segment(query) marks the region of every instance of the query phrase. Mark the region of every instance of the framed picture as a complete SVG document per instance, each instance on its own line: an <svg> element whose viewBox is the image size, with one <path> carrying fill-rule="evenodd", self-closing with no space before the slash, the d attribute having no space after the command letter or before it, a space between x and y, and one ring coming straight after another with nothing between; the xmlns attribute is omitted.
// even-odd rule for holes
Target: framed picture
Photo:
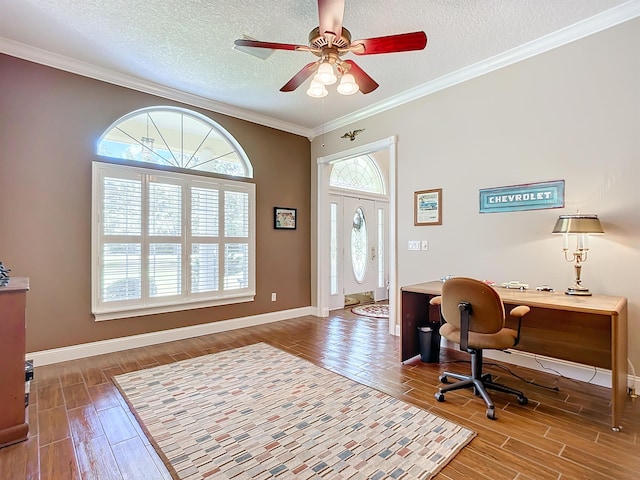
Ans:
<svg viewBox="0 0 640 480"><path fill-rule="evenodd" d="M297 225L297 209L293 208L274 207L274 229L296 229Z"/></svg>
<svg viewBox="0 0 640 480"><path fill-rule="evenodd" d="M431 189L429 190L417 191L414 195L414 226L427 225L442 225L442 189Z"/></svg>

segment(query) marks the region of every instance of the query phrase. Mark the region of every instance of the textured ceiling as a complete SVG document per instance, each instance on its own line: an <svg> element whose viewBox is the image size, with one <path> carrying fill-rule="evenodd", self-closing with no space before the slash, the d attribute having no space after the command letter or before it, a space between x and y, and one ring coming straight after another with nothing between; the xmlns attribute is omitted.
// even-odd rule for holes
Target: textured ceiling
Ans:
<svg viewBox="0 0 640 480"><path fill-rule="evenodd" d="M392 103L408 91L413 91L474 65L494 59L587 19L598 29L598 18L617 12L617 22L639 15L640 0L405 0L392 2L380 0L346 0L344 23L355 39L424 30L428 38L427 48L422 51L358 57L349 54L381 87L367 95L340 96L331 86L329 96L320 100L306 96L306 83L293 93L280 93L279 88L304 65L317 59L309 52L276 51L266 61L232 49L234 40L246 35L259 40L306 45L309 31L318 25L317 2L313 0L215 0L168 1L164 0L0 0L0 51L52 66L182 100L287 130L310 135L340 119L347 120Z"/></svg>

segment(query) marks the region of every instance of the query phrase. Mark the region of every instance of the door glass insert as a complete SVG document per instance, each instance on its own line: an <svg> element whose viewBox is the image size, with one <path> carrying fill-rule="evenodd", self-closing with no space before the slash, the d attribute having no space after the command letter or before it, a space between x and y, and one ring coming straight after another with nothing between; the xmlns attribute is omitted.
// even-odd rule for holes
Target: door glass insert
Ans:
<svg viewBox="0 0 640 480"><path fill-rule="evenodd" d="M378 278L377 287L382 289L385 285L385 271L384 258L385 254L384 249L384 238L385 226L384 211L381 207L378 210Z"/></svg>
<svg viewBox="0 0 640 480"><path fill-rule="evenodd" d="M330 214L330 294L335 296L338 292L338 237L337 239L338 232L337 223L338 219L337 210L338 205L335 203L331 203Z"/></svg>
<svg viewBox="0 0 640 480"><path fill-rule="evenodd" d="M352 229L351 234L351 251L352 267L355 279L358 283L362 283L365 278L367 266L367 226L363 208L359 207L354 212Z"/></svg>

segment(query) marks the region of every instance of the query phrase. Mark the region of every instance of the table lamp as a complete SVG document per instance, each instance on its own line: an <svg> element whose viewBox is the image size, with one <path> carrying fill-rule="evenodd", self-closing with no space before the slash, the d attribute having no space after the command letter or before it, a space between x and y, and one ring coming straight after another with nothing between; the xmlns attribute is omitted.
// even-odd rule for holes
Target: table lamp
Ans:
<svg viewBox="0 0 640 480"><path fill-rule="evenodd" d="M581 285L581 273L582 263L586 262L589 248L588 245L588 236L591 234L604 234L603 230L597 215L591 215L573 214L571 215L560 215L554 227L552 233L557 234L563 234L563 250L566 260L570 262L575 262L575 285L568 287L565 293L569 295L578 295L587 296L592 295L588 288ZM576 248L573 253L569 253L569 235L576 235Z"/></svg>

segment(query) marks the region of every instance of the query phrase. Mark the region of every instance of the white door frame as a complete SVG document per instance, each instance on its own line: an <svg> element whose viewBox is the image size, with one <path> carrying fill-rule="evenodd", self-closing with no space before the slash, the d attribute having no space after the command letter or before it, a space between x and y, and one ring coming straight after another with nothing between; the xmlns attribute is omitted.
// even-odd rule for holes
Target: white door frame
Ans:
<svg viewBox="0 0 640 480"><path fill-rule="evenodd" d="M323 317L327 317L329 313L329 268L330 262L329 253L330 247L329 226L329 182L331 163L347 158L383 150L388 150L389 162L388 176L389 212L389 333L395 336L396 332L397 317L399 313L397 302L399 295L397 283L397 268L396 249L397 241L396 208L397 203L396 180L397 165L396 154L396 136L392 136L385 139L326 156L318 157L317 162L317 187L318 195L317 230L318 234L317 245L317 290L318 312Z"/></svg>

